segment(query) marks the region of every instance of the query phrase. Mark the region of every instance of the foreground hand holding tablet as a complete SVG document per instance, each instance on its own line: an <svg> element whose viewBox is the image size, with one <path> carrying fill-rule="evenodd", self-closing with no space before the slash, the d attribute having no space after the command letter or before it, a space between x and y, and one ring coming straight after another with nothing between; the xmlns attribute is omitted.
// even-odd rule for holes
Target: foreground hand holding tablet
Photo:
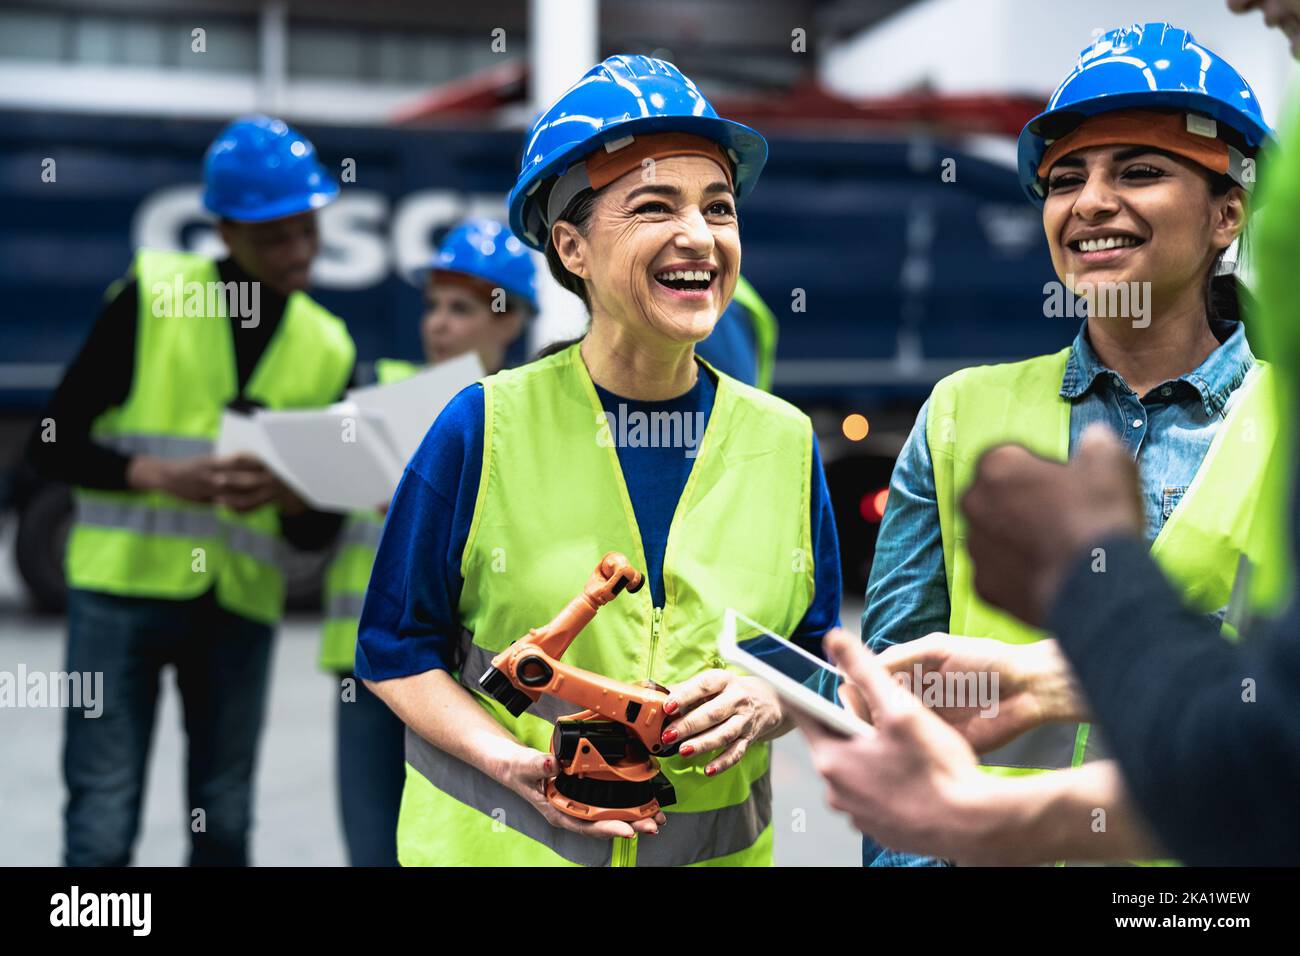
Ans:
<svg viewBox="0 0 1300 956"><path fill-rule="evenodd" d="M897 679L904 678L919 696L935 682L941 688L958 688L958 694L941 693L936 704L924 699L926 706L958 730L977 753L984 754L997 749L1029 730L1054 721L1085 722L1092 719L1074 674L1055 640L1046 639L1029 644L1013 644L989 638L974 638L938 632L882 650L876 660ZM978 693L965 693L981 683L991 691L991 699L981 700Z"/></svg>
<svg viewBox="0 0 1300 956"><path fill-rule="evenodd" d="M851 633L839 629L827 636L826 645L847 679L840 692L847 706L871 725L847 738L837 735L798 711L794 718L810 744L815 768L829 786L829 806L850 816L856 828L892 849L935 856L970 864L1021 865L1062 859L1099 861L1162 855L1147 825L1132 806L1115 763L1103 760L1067 771L1023 777L1005 777L982 773L968 740L894 680L887 668Z"/></svg>
<svg viewBox="0 0 1300 956"><path fill-rule="evenodd" d="M796 714L796 721L810 744L815 768L829 786L829 806L849 815L856 827L888 846L939 856L950 856L967 841L961 830L976 822L964 805L982 798L991 779L979 771L975 752L958 731L924 708L921 702L894 680L887 669L849 631L837 630L826 637L826 646L847 679L839 691L847 707L869 724L851 737L840 737L804 714Z"/></svg>

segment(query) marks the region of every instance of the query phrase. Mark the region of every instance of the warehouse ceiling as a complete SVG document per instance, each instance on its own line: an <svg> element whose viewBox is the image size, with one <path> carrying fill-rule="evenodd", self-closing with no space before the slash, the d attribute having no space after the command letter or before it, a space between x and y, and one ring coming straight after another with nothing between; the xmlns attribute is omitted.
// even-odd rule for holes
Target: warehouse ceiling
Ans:
<svg viewBox="0 0 1300 956"><path fill-rule="evenodd" d="M810 73L819 51L828 43L844 40L916 1L913 0L622 0L600 0L600 38L603 56L617 52L653 53L673 60L682 70L717 92L737 92L787 88ZM344 25L359 30L408 30L445 36L486 37L497 27L526 44L528 29L528 0L475 0L471 3L418 0L285 0L292 30L294 24ZM212 16L253 19L266 4L252 0L44 0L38 5L42 10L113 11L125 15ZM791 48L795 29L805 30L806 54L796 55Z"/></svg>

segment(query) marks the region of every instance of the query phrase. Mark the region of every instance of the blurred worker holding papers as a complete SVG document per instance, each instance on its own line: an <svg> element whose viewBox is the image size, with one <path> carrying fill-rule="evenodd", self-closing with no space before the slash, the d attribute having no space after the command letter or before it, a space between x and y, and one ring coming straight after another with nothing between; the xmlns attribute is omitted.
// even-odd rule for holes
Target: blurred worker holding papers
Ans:
<svg viewBox="0 0 1300 956"><path fill-rule="evenodd" d="M387 504L377 509L350 513L344 528L338 553L326 574L320 666L343 681L338 712L337 780L342 823L352 866L396 866L396 828L404 776L403 723L353 673L358 620L371 574ZM419 329L426 359L438 369L463 369L449 378L463 385L503 367L507 348L522 332L537 307L534 267L527 249L499 222L474 218L449 231L432 262L421 274L427 306ZM376 364L376 375L382 388L350 393L362 412L397 411L392 404L404 401L400 388L413 383L422 368L410 362L381 358ZM413 437L394 436L410 451L397 462L398 474L451 393L438 402L423 404Z"/></svg>
<svg viewBox="0 0 1300 956"><path fill-rule="evenodd" d="M104 717L88 720L79 708L67 711L64 770L67 787L65 861L70 865L127 865L135 843L162 668L175 666L188 736L187 799L192 865L245 865L255 758L265 704L272 636L284 606L284 546L319 549L337 533L338 517L313 512L254 454L221 455L215 444L228 403L283 409L320 408L339 398L351 376L355 349L344 324L305 293L319 244L316 213L340 192L303 136L278 119L256 116L235 121L220 133L205 156L205 201L231 254L217 262L193 253L139 249L128 277L114 287L79 356L69 368L46 413L58 426L58 441L32 441L32 459L43 475L75 485L77 510L67 547L69 671L104 673Z"/></svg>

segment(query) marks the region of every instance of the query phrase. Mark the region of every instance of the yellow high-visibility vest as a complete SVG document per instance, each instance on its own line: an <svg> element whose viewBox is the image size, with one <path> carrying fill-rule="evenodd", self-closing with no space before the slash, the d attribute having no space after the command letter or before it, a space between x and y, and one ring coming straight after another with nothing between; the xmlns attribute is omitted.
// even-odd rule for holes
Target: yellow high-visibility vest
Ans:
<svg viewBox="0 0 1300 956"><path fill-rule="evenodd" d="M641 570L647 567L640 534L605 414L577 346L484 380L485 428L482 478L462 565L464 584L457 609L464 631L457 678L490 714L523 743L542 752L549 748L555 717L581 709L546 696L517 718L478 692L477 681L495 654L566 605L606 551L622 551ZM734 606L780 635L793 633L814 598L814 571L810 523L812 424L802 412L772 396L719 374L716 400L671 526L663 561L664 607L654 607L649 586L610 603L571 645L564 661L619 680L677 684L710 667L725 667L716 646L725 610ZM676 790L677 803L665 809L670 821L657 836L602 841L553 827L526 802L503 785L425 741L408 728L406 781L398 831L399 859L405 865L770 865L773 839L768 744L753 744L738 765L711 779L704 774L705 760L667 758L661 767Z"/></svg>
<svg viewBox="0 0 1300 956"><path fill-rule="evenodd" d="M116 491L76 488L76 515L67 546L66 577L71 587L129 596L176 599L192 598L215 586L218 604L233 612L264 623L275 623L283 613L284 581L278 511L271 504L240 514L227 508L181 500L163 492ZM139 289L136 359L132 384L126 402L102 412L91 425L92 440L123 452L177 459L211 452L218 435L223 408L238 395L238 375L231 332L222 297L202 295L159 308L158 289L211 288L221 280L215 262L195 254L141 250L133 266ZM302 292L290 295L282 319L247 383L244 395L272 409L321 408L335 400L349 378L355 352L345 324Z"/></svg>

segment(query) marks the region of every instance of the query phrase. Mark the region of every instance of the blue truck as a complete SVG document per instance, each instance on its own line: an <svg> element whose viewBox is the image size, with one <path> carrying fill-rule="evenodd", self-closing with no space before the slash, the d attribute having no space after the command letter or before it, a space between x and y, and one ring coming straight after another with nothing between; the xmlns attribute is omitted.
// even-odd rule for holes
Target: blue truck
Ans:
<svg viewBox="0 0 1300 956"><path fill-rule="evenodd" d="M774 132L762 182L742 211L743 271L776 313L780 327L774 390L812 414L822 444L843 550L846 594L862 593L892 462L932 383L947 371L977 362L1013 359L1060 348L1075 334L1077 320L1044 317L1043 284L1053 278L1037 212L1024 201L1011 168L957 136L916 125L835 135ZM15 559L34 606L54 611L63 604L62 551L71 512L69 489L41 481L24 462L23 449L45 403L93 323L107 286L123 273L137 245L219 251L211 222L200 207L199 160L220 124L175 119L0 112L0 308L0 503L18 524ZM419 358L420 294L406 277L428 257L444 230L466 214L500 215L517 166L522 134L507 129L302 126L343 182L341 200L322 212L322 251L316 289L320 301L348 321L363 373L380 356ZM292 604L309 607L324 555L308 555L292 574ZM840 425L852 413L869 421L867 437L850 441Z"/></svg>

